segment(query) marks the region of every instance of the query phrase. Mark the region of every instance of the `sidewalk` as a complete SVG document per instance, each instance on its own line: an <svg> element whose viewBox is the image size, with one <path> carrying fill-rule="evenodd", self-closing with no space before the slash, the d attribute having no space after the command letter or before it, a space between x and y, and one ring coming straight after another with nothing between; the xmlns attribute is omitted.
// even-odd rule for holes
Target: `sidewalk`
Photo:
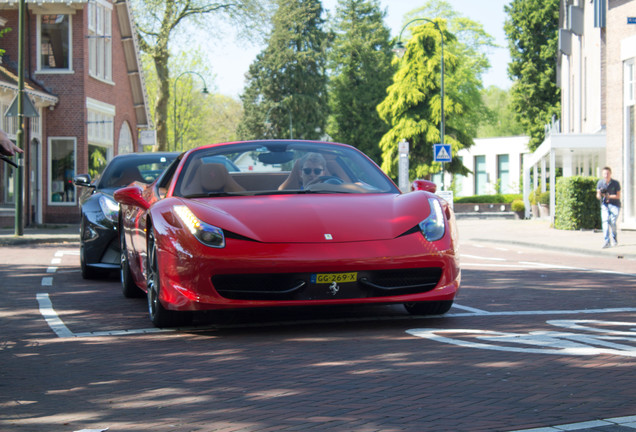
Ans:
<svg viewBox="0 0 636 432"><path fill-rule="evenodd" d="M618 237L618 246L602 250L603 240L603 231L582 230L576 231L559 230L550 228L549 220L534 219L526 220L496 219L457 219L460 242L476 242L502 244L511 244L548 250L599 256L620 258L636 260L636 231L619 230Z"/></svg>
<svg viewBox="0 0 636 432"><path fill-rule="evenodd" d="M618 246L602 250L603 234L599 231L570 231L551 229L547 220L517 220L496 218L490 219L477 219L467 218L457 220L460 242L475 242L501 244L508 244L557 251L636 260L636 231L619 231ZM41 227L24 229L24 235L18 238L14 234L14 229L4 228L0 229L0 246L51 243L79 243L79 225L48 225Z"/></svg>
<svg viewBox="0 0 636 432"><path fill-rule="evenodd" d="M15 228L0 228L0 246L32 244L59 243L79 243L79 224L48 224L37 227L28 227L23 229L23 236L15 236Z"/></svg>

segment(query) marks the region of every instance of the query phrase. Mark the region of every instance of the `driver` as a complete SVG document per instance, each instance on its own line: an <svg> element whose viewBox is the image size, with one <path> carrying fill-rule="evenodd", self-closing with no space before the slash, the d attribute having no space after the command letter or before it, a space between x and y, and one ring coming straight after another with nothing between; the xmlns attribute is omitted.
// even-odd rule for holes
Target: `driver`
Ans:
<svg viewBox="0 0 636 432"><path fill-rule="evenodd" d="M309 153L298 160L297 160L288 178L280 185L279 190L290 189L302 189L312 184L317 182L320 177L327 176L329 175L326 168L326 160L320 153Z"/></svg>

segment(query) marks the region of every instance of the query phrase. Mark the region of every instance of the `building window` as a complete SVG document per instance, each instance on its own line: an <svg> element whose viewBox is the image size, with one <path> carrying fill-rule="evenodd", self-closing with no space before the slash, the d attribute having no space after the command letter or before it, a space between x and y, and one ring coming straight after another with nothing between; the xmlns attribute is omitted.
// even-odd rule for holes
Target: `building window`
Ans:
<svg viewBox="0 0 636 432"><path fill-rule="evenodd" d="M112 28L111 24L112 8L112 4L99 0L97 1L88 3L88 28L89 50L89 70L90 76L107 81L112 81Z"/></svg>
<svg viewBox="0 0 636 432"><path fill-rule="evenodd" d="M115 106L91 98L87 98L86 104L88 121L87 129L88 133L88 171L93 179L102 172L107 162L113 156L114 138L114 130Z"/></svg>
<svg viewBox="0 0 636 432"><path fill-rule="evenodd" d="M89 144L88 149L88 172L92 179L94 179L102 173L107 163L108 159L108 150L104 147Z"/></svg>
<svg viewBox="0 0 636 432"><path fill-rule="evenodd" d="M70 15L58 14L40 15L39 24L40 24L39 37L39 71L53 71L70 70L71 60L71 36Z"/></svg>
<svg viewBox="0 0 636 432"><path fill-rule="evenodd" d="M475 195L484 195L487 193L487 189L488 175L487 175L485 155L480 156L475 156L475 162L474 166L475 168L474 173L475 191Z"/></svg>
<svg viewBox="0 0 636 432"><path fill-rule="evenodd" d="M0 190L2 193L2 204L13 204L15 201L15 194L16 170L9 166L4 163L2 180L3 182L0 186ZM11 141L15 143L15 139Z"/></svg>
<svg viewBox="0 0 636 432"><path fill-rule="evenodd" d="M507 194L512 192L510 186L509 159L509 155L497 155L497 167L498 193Z"/></svg>
<svg viewBox="0 0 636 432"><path fill-rule="evenodd" d="M134 151L134 145L131 130L128 122L124 121L120 129L118 143L118 154L122 154L131 153Z"/></svg>
<svg viewBox="0 0 636 432"><path fill-rule="evenodd" d="M75 189L73 183L73 178L75 174L76 164L75 156L76 152L76 140L73 136L66 138L49 138L49 153L50 157L49 162L49 196L48 203L54 205L71 204L75 204Z"/></svg>

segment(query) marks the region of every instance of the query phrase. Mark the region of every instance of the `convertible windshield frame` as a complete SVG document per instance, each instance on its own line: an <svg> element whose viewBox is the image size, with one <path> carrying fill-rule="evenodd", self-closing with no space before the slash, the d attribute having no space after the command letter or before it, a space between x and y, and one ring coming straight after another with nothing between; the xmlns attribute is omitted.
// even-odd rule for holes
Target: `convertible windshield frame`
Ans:
<svg viewBox="0 0 636 432"><path fill-rule="evenodd" d="M400 193L399 189L380 169L376 164L360 151L351 146L343 144L306 141L280 140L254 141L218 144L198 148L187 152L174 184L173 195L183 197L220 196L274 195L291 193L308 190L309 186L302 184L300 170L304 160L312 154L317 154L324 162L325 179L329 178L332 183L323 188L314 189L312 193ZM287 184L286 179L295 177L297 184ZM205 174L205 170L218 172ZM337 187L344 183L347 187ZM283 188L288 190L280 193Z"/></svg>

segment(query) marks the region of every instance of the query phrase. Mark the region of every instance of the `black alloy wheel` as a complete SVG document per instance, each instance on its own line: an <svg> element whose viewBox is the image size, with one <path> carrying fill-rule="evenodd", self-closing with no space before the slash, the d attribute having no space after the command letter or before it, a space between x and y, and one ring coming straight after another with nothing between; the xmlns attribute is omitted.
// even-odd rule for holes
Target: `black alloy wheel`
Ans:
<svg viewBox="0 0 636 432"><path fill-rule="evenodd" d="M130 268L129 260L123 228L123 225L120 219L119 228L120 250L120 278L122 286L122 292L125 298L140 298L144 296L144 292L135 284Z"/></svg>

